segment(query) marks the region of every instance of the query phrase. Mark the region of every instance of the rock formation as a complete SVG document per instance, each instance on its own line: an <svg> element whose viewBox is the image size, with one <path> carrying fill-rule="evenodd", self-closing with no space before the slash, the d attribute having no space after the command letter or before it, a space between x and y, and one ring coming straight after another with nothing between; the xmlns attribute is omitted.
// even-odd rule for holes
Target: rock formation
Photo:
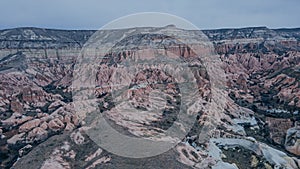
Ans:
<svg viewBox="0 0 300 169"><path fill-rule="evenodd" d="M172 75L162 71L165 67L163 61L154 66L139 72L128 82L129 76L121 76L123 72L131 70L117 65L127 59L150 59L155 56L153 51L142 48L151 45L160 49L158 53L170 57L179 56L193 67L192 71L195 78L199 95L205 101L212 104L214 108L209 111L204 109L197 114L196 122L181 143L169 151L155 157L140 159L128 159L117 156L97 146L86 134L90 124L88 120L84 119L85 115L77 114L74 108L72 93L73 70L82 48L95 31L71 31L31 28L21 28L0 30L0 155L1 159L0 168L35 166L40 168L117 168L121 166L127 168L141 167L150 168L211 168L245 168L249 167L262 168L274 167L299 168L300 140L298 122L300 118L300 29L269 29L265 27L256 27L252 28L208 30L203 31L213 45L218 58L221 62L220 68L225 72L226 77L225 96L215 98L210 70L203 68L203 62L197 59L197 52L172 38L154 34L147 36L134 36L119 42L111 52L107 53L101 63L96 76L97 81L96 96L100 101L99 108L111 126L123 134L133 137L151 136L169 128L174 122L179 126L183 125L176 122L182 92ZM122 94L110 93L112 86L104 87L105 84L111 84L124 81L131 88ZM131 111L125 111L128 107L122 104L115 104L112 97L123 99L127 96L132 106L140 111L139 117ZM112 37L132 31L130 28L123 30L102 30L106 35ZM223 110L217 106L224 98L226 102ZM162 107L167 108L161 113L155 112ZM176 28L165 27L161 30L172 29L176 32ZM179 69L173 69L172 73L180 73ZM137 43L141 49L133 48ZM190 111L199 110L191 106ZM200 34L196 30L189 33ZM155 28L139 28L151 30ZM206 138L202 137L204 131ZM154 113L142 113L146 111Z"/></svg>

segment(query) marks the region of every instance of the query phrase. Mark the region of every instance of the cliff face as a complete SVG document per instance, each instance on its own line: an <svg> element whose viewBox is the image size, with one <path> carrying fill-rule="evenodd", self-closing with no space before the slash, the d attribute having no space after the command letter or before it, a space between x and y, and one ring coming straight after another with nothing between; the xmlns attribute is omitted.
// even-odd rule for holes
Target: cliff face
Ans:
<svg viewBox="0 0 300 169"><path fill-rule="evenodd" d="M74 168L104 167L113 168L120 166L134 167L144 164L149 167L165 167L167 160L169 165L175 168L205 168L211 166L223 165L242 168L245 163L252 159L252 163L247 165L259 168L270 166L283 166L293 168L298 168L300 164L299 158L300 152L299 144L300 140L298 125L300 105L300 29L278 29L274 30L263 27L254 28L207 30L202 31L212 43L219 58L222 63L221 67L226 74L226 105L224 110L216 110L198 112L197 122L184 140L185 144L180 144L173 149L159 156L148 159L131 160L114 155L98 147L85 135L86 125L75 111L72 102L71 86L73 75L73 71L76 60L83 46L95 31L73 31L30 28L19 28L0 31L0 101L1 167L9 167L14 164L16 168L27 166ZM117 113L116 109L127 109L112 103L109 89L98 88L96 92L98 97L101 101L100 107L111 124L125 134L137 137L157 134L162 130L168 129L174 122L178 113L178 103L181 97L179 89L171 75L159 70L165 66L162 62L157 64L156 70L140 72L132 81L126 81L127 77L117 77L122 82L129 83L130 87L135 89L126 93L135 108L142 110L151 110L164 106L168 107L163 114L141 114L137 117L130 112ZM144 59L152 58L154 54L146 50L130 48L131 44L149 46L149 39L156 43L151 43L152 47L163 47L164 51L180 56L185 59L187 63L197 65L193 70L200 95L205 101L218 102L218 98L213 98L208 70L203 69L201 60L193 60L197 55L188 46L162 36L152 35L148 37L138 36L119 43L116 52L108 53L102 62L97 75L97 85L109 84L114 71L128 71L124 69L116 69L115 65L124 60L138 56ZM221 145L216 148L228 157L225 158L215 154L211 154L207 141L215 145ZM215 139L202 142L201 133L207 127L208 136ZM104 33L113 36L131 31L131 29L119 31L104 31ZM218 143L220 138L236 138L232 141L223 140L222 144ZM208 121L212 114L218 117L218 121ZM167 98L167 105L162 105L160 101ZM152 108L148 106L150 101L154 104ZM166 91L163 97L159 91ZM152 84L145 87L139 84ZM29 163L36 158L38 162ZM240 158L233 157L240 153ZM162 87L166 83L171 84ZM211 123L214 127L210 128Z"/></svg>

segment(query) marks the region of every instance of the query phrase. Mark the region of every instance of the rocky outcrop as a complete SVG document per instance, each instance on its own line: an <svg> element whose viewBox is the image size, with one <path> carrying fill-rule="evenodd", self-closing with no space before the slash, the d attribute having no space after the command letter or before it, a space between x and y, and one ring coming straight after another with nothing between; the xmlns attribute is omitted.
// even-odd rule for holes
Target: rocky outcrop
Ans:
<svg viewBox="0 0 300 169"><path fill-rule="evenodd" d="M285 148L290 152L299 156L300 154L300 130L299 126L296 126L296 127L288 129L287 131L285 143Z"/></svg>
<svg viewBox="0 0 300 169"><path fill-rule="evenodd" d="M111 125L127 135L138 137L155 135L168 128L175 122L181 95L179 88L171 74L159 71L165 67L163 62L156 63L156 67L151 67L152 71L140 71L129 81L129 76L115 76L116 72L122 73L130 71L125 67L115 67L121 62L129 58L149 60L155 56L152 50L146 50L150 40L156 40L152 47L158 48L158 53L172 57L176 55L197 68L192 71L195 77L200 96L205 101L214 103L210 111L198 111L196 124L182 143L175 148L176 153L177 165L183 165L195 168L220 167L236 168L241 166L241 163L252 160L251 166L273 167L277 166L296 168L299 164L299 133L297 125L293 127L299 121L300 95L299 83L300 75L300 29L281 29L273 30L263 27L253 28L209 30L203 31L212 43L222 63L221 68L225 71L227 80L225 88L230 95L213 97L214 92L220 92L212 90L211 78L208 70L203 69L201 60L192 60L198 55L189 46L166 36L153 35L149 36L144 35L132 37L119 42L111 52L107 53L101 64L100 70L97 74L97 85L110 84L117 82L123 82L128 85L130 90L120 95L120 99L128 96L131 106L141 111L138 117L123 104L115 104L110 92L113 88L97 87L96 94L100 101L99 107ZM0 129L1 139L0 149L6 153L0 167L10 167L18 157L29 158L26 154L31 151L43 141L47 142L54 135L66 133L70 136L70 140L57 147L43 163L42 168L73 168L77 165L83 168L112 167L118 162L127 161L113 156L104 150L95 147L83 156L77 152L79 147L85 150L87 144L92 145L91 141L85 135L86 128L76 129L86 124L83 120L84 114L75 114L72 102L71 88L74 64L83 45L95 31L71 31L30 28L19 28L8 30L0 30ZM211 143L215 151L223 153L209 154L209 141L211 137L216 138L238 138L239 140L220 142L215 140L217 148ZM114 37L119 31L123 34L128 30L105 30L108 36ZM227 101L224 109L220 108L217 103L223 100ZM276 150L267 145L268 144L283 148ZM160 107L166 107L162 114L157 111ZM206 133L210 137L202 139L202 133ZM180 73L180 69L174 69L171 73ZM199 109L191 106L191 112ZM139 44L139 50L132 47ZM147 110L153 113L142 113ZM172 159L168 156L162 159ZM239 149L235 145L244 147Z"/></svg>

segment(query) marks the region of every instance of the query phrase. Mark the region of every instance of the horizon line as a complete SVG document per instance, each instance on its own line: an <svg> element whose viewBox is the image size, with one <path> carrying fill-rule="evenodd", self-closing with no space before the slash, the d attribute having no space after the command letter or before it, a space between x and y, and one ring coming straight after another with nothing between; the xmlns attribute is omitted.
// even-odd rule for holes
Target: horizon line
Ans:
<svg viewBox="0 0 300 169"><path fill-rule="evenodd" d="M0 28L0 31L3 31L17 29L40 29L49 30L66 31L96 31L101 30L101 28L97 29L79 29L73 28L75 29L67 28L61 28L45 27L27 26L23 26L19 27L3 28ZM270 28L266 26L247 26L243 27L228 27L212 28L198 29L202 31L219 30L229 30L246 29L251 29L255 28L275 30L285 30L283 29L289 30L296 29L300 29L300 27L286 27ZM134 28L143 28L143 27L131 27ZM131 29L129 28L119 28L122 29ZM162 26L165 27L170 25L165 25L167 26ZM146 27L148 26L145 26L144 28ZM102 29L105 30L107 29ZM150 25L149 27L151 27ZM158 26L157 28L159 28Z"/></svg>

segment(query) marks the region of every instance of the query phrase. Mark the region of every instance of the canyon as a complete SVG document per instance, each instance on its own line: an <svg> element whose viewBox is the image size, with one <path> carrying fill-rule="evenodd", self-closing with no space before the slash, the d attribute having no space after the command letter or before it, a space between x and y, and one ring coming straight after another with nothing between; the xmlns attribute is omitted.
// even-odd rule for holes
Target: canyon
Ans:
<svg viewBox="0 0 300 169"><path fill-rule="evenodd" d="M184 123L176 121L181 108L180 102L191 102L189 109L195 117L195 122L180 143L168 151L156 156L138 159L119 156L103 149L96 144L88 133L89 128L93 125L93 119L84 113L78 114L74 105L74 70L79 57L96 31L90 30L61 30L34 28L20 28L0 30L0 168L156 168L296 168L300 168L300 52L300 28L290 29L270 29L266 27L253 27L236 29L196 30L184 31L182 38L192 39L197 35L202 35L211 44L210 51L203 50L201 46L186 44L170 36L165 36L163 32L179 32L183 30L171 26L160 28L134 28L119 30L101 30L96 34L106 34L103 43L108 44L109 39L136 31L138 35L120 40L109 53L105 53L99 64L95 79L96 88L95 95L99 102L99 109L109 124L119 132L130 137L147 137L159 135L173 125L184 126ZM129 73L131 69L119 65L128 59L147 61L162 55L170 57L177 56L187 63L195 79L197 97L189 100L183 96L184 89L175 80L181 72L180 65L175 64L169 70L163 59L153 63L153 67L141 64L139 73L132 77ZM129 88L122 94L109 92L112 90L123 91L121 87L111 87L117 82L121 84L128 84ZM122 100L128 97L129 102L139 114L137 115L117 99ZM150 45L157 53L147 50ZM220 83L221 87L214 87L216 83ZM156 113L163 107L163 113ZM213 65L206 67L205 62ZM213 58L218 61L213 64ZM164 105L161 100L167 100ZM201 108L197 105L207 105ZM146 30L149 34L143 35ZM208 54L208 58L202 57ZM217 82L220 78L223 82Z"/></svg>

